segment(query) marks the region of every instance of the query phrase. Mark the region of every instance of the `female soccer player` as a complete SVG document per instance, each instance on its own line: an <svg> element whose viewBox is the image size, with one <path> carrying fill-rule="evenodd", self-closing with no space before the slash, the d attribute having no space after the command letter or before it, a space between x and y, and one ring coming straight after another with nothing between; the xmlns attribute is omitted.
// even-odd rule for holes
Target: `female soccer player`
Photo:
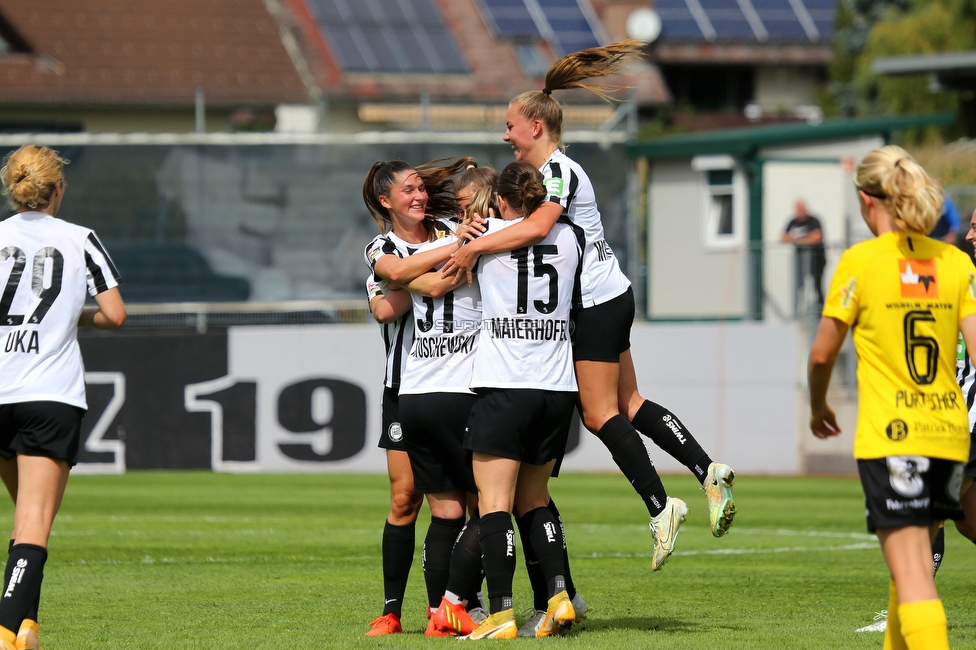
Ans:
<svg viewBox="0 0 976 650"><path fill-rule="evenodd" d="M7 282L0 303L0 334L6 342L0 364L0 448L16 455L17 479L14 528L0 605L0 650L38 647L37 622L26 617L29 610L36 612L51 528L62 499L70 469L77 461L81 422L87 408L83 364L77 338L78 326L112 329L122 326L127 315L117 287L121 277L93 231L56 218L66 189L63 172L64 161L50 148L28 145L9 154L0 173L4 195L18 213L0 223L0 272ZM94 297L97 307L85 307L86 292Z"/></svg>
<svg viewBox="0 0 976 650"><path fill-rule="evenodd" d="M415 548L415 525L422 501L422 495L416 492L403 438L399 412L399 385L405 359L413 337L412 320L408 316L411 306L410 295L404 290L390 290L387 284L370 273L366 281L370 312L381 326L387 357L382 408L382 433L378 446L386 450L390 492L390 510L384 527L382 547L384 590L384 611L380 617L371 622L367 637L401 632L402 604Z"/></svg>
<svg viewBox="0 0 976 650"><path fill-rule="evenodd" d="M942 201L941 189L901 147L887 146L870 152L857 167L855 180L863 218L876 238L848 248L839 261L808 364L812 432L821 439L841 433L826 398L831 371L847 331L851 326L858 362L859 409L854 451L865 495L868 530L877 534L891 576L885 648L948 648L946 616L932 577L932 541L940 520L961 518L960 494L964 462L969 459L970 437L965 403L955 379L955 348L960 330L970 351L976 343L976 277L970 260L959 249L925 236L936 223Z"/></svg>
<svg viewBox="0 0 976 650"><path fill-rule="evenodd" d="M481 326L481 299L478 287L463 283L455 288L453 279L442 279L437 272L425 274L405 285L412 295L412 317L414 321L414 338L404 369L400 387L400 411L404 437L417 492L425 495L431 511L431 521L424 544L424 572L430 612L437 610L447 587L452 549L464 526L467 495L476 492L469 459L462 446L466 423L475 397L469 386ZM423 245L418 254L435 247L455 246L457 239L453 234ZM425 633L429 636L441 636L452 631L438 631L433 617ZM477 589L472 589L464 597L471 597Z"/></svg>
<svg viewBox="0 0 976 650"><path fill-rule="evenodd" d="M651 517L650 527L654 543L652 570L660 569L672 553L679 527L688 512L682 499L669 498L638 433L644 434L690 469L702 484L708 499L711 530L716 537L726 534L736 513L731 489L735 475L729 466L713 462L691 434L671 412L639 395L633 360L629 349L635 306L631 284L621 270L605 237L592 185L582 168L562 151L562 108L551 93L559 89L587 88L605 97L605 87L582 84L585 79L607 76L618 72L623 61L638 56L644 43L638 40L629 40L604 47L589 49L562 58L548 70L544 90L527 92L515 97L509 106L504 140L513 146L516 160L529 162L544 173L547 199L524 221L495 235L480 237L457 250L443 272L469 272L480 254L510 250L540 242L562 216L584 230L586 239L581 280L581 293L573 307L573 349L583 424L608 447L615 462L640 495Z"/></svg>
<svg viewBox="0 0 976 650"><path fill-rule="evenodd" d="M364 202L383 232L372 240L365 249L365 259L371 270L367 285L371 311L384 328L384 337L388 354L383 407L383 433L379 445L386 449L391 491L391 504L383 535L383 564L385 601L383 615L371 622L367 637L401 632L402 601L413 556L415 540L415 524L423 497L416 490L400 422L398 398L400 381L407 353L413 340L413 320L406 315L411 305L409 294L395 290L398 284L409 282L449 257L449 246L412 256L424 243L449 233L452 225L446 220L457 213L452 177L470 163L471 159L462 159L452 163L431 162L416 169L402 161L378 162L373 165L364 181L363 192Z"/></svg>
<svg viewBox="0 0 976 650"><path fill-rule="evenodd" d="M482 258L478 274L481 285L484 323L471 384L479 394L469 420L464 446L473 452L474 477L478 488L481 517L480 543L492 615L465 639L515 638L518 632L512 606L512 581L515 567L513 509L531 521L531 541L546 580L550 597L546 616L536 636L549 636L571 625L576 616L566 589L562 531L548 507L547 483L556 461L564 452L575 399L576 386L569 335L569 315L582 252L582 234L567 224L559 224L537 245ZM502 230L539 206L546 194L539 171L529 163L517 162L505 167L498 180L498 213L507 221L487 220L488 231Z"/></svg>

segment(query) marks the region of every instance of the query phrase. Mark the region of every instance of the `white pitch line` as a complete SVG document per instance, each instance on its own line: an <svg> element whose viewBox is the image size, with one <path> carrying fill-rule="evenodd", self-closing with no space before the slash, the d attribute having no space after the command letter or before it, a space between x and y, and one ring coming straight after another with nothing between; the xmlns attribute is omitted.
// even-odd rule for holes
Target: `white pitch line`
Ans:
<svg viewBox="0 0 976 650"><path fill-rule="evenodd" d="M823 552L830 552L879 549L877 544L861 543L839 546L813 547L798 546L794 547L782 547L767 549L755 549L733 548L696 551L676 551L671 555L678 556L725 555L746 555L757 554L762 555L788 553ZM648 558L652 557L653 553L592 553L573 555L572 558L591 559L601 559L606 558L615 559Z"/></svg>

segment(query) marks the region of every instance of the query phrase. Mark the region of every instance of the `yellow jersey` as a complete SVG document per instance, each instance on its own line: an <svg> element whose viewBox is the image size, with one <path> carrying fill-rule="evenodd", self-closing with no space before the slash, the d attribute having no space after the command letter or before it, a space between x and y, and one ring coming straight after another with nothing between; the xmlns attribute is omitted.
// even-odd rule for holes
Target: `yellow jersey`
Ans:
<svg viewBox="0 0 976 650"><path fill-rule="evenodd" d="M854 458L867 459L898 455L918 455L964 462L969 458L970 438L967 407L955 378L957 340L961 318L976 313L976 275L969 257L953 246L924 236L904 233L887 233L849 248L842 256L832 280L823 315L840 320L850 325L858 362L857 373L859 403Z"/></svg>

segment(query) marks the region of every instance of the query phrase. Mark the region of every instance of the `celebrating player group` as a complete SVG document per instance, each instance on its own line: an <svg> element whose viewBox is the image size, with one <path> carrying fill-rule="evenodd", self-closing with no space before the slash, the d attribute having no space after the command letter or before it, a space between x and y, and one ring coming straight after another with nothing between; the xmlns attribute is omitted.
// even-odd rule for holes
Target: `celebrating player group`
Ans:
<svg viewBox="0 0 976 650"><path fill-rule="evenodd" d="M499 173L468 158L413 166L403 161L376 162L362 187L365 203L383 232L367 245L365 255L370 271L366 282L371 312L381 325L388 356L380 446L387 450L392 502L383 535L384 612L370 624L369 637L400 632L404 591L413 556L415 524L423 495L432 511L423 551L429 636L457 636L469 640L560 634L586 615L587 606L572 580L561 515L547 489L549 479L558 475L575 407L585 427L603 442L648 509L653 547L651 570L660 570L671 554L689 506L667 493L640 436L644 435L687 467L704 486L713 536L727 533L736 513L732 490L735 474L729 466L713 461L673 412L639 395L629 340L635 311L634 292L607 243L591 182L582 168L562 151L562 108L552 92L585 87L603 96L605 87L582 82L619 73L623 62L639 55L643 42L632 40L564 56L549 69L543 90L523 93L510 102L504 138L514 149L515 160ZM512 601L517 526L534 599L532 614L519 627Z"/></svg>

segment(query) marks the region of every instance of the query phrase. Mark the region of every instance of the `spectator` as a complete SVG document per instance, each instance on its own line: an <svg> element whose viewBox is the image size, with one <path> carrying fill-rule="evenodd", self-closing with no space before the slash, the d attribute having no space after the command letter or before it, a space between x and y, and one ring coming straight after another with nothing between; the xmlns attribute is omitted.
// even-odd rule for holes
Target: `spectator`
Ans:
<svg viewBox="0 0 976 650"><path fill-rule="evenodd" d="M794 259L794 315L801 315L801 296L807 275L812 277L818 300L818 313L824 303L824 298L822 286L822 277L825 264L825 253L822 227L819 219L808 213L804 200L797 200L795 208L795 216L789 221L781 238L785 242L794 243L796 252Z"/></svg>

